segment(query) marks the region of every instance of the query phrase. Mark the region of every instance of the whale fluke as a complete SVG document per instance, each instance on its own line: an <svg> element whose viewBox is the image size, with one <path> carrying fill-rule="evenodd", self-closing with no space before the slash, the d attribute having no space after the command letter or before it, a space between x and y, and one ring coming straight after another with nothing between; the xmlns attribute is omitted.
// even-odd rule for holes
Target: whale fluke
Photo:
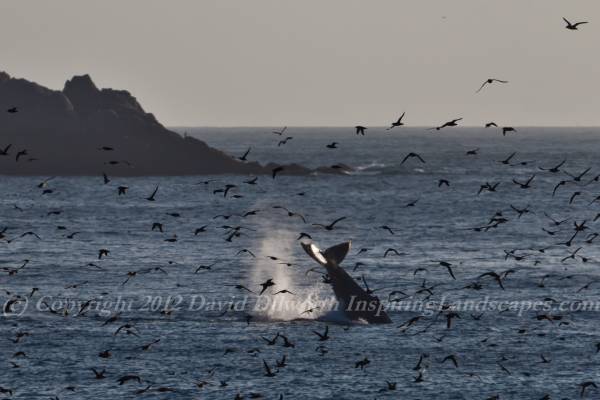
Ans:
<svg viewBox="0 0 600 400"><path fill-rule="evenodd" d="M351 242L344 242L322 251L314 244L300 243L307 254L325 268L329 277L332 288L340 304L341 309L349 319L356 321L363 320L369 323L391 323L391 320L384 310L378 298L367 292L339 265L348 253L351 247Z"/></svg>
<svg viewBox="0 0 600 400"><path fill-rule="evenodd" d="M302 243L301 244L304 250L316 261L321 265L325 266L329 263L332 265L338 266L343 260L349 251L351 247L351 242L346 242L333 246L327 249L323 252L315 245L311 243L310 244Z"/></svg>

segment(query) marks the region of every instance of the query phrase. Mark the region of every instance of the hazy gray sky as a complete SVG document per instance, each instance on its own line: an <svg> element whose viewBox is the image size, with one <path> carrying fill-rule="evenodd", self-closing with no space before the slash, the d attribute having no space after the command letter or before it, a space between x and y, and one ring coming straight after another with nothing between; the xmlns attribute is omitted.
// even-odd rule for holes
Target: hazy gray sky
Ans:
<svg viewBox="0 0 600 400"><path fill-rule="evenodd" d="M149 0L0 1L0 46L2 53L0 69L56 89L62 88L65 80L75 74L90 73L98 86L131 90L145 108L167 125L232 126L301 125L385 125L405 111L407 125L435 125L455 117L465 117L465 125L478 125L489 120L508 125L600 125L600 0L415 0L411 1L321 0L201 0L153 1ZM489 87L477 95L475 91L488 76L510 80L509 84ZM563 16L572 21L591 21L576 31L564 30Z"/></svg>

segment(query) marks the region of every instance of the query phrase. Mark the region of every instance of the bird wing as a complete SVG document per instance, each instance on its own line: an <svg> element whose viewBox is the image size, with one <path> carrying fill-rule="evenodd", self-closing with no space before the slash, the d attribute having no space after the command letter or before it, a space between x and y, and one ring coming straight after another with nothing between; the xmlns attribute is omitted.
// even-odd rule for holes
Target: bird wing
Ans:
<svg viewBox="0 0 600 400"><path fill-rule="evenodd" d="M476 92L477 93L479 93L487 83L487 79L486 81L484 81L482 85L480 87Z"/></svg>
<svg viewBox="0 0 600 400"><path fill-rule="evenodd" d="M345 219L346 219L345 215L344 217L341 217L333 221L330 225L332 227L337 223Z"/></svg>
<svg viewBox="0 0 600 400"><path fill-rule="evenodd" d="M263 364L265 369L267 373L268 374L270 375L272 373L269 366L268 365L265 360L263 360Z"/></svg>

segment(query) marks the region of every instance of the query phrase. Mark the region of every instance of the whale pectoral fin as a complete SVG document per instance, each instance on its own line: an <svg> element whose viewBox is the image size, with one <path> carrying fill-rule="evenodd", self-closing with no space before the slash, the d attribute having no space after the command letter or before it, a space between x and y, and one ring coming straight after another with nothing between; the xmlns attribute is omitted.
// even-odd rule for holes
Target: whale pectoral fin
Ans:
<svg viewBox="0 0 600 400"><path fill-rule="evenodd" d="M326 260L333 264L337 266L342 262L349 251L351 247L351 242L348 241L331 247L325 250L323 254Z"/></svg>
<svg viewBox="0 0 600 400"><path fill-rule="evenodd" d="M301 243L302 248L303 248L308 255L320 264L324 266L327 264L327 261L323 255L318 247L313 244L309 244Z"/></svg>

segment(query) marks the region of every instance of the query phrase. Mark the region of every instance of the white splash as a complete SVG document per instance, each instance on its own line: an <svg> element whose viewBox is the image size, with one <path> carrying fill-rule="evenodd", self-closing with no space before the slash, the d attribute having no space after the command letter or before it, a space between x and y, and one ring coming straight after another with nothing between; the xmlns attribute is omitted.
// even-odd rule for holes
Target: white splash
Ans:
<svg viewBox="0 0 600 400"><path fill-rule="evenodd" d="M260 228L260 232L269 232L268 236L260 240L260 243L253 247L256 251L256 258L249 277L252 287L257 288L263 282L271 278L275 284L258 297L254 308L256 316L271 320L282 320L287 321L301 318L316 319L326 311L323 305L326 301L321 295L321 290L318 284L314 283L314 278L307 278L304 269L296 265L294 254L300 244L296 240L297 234L284 228L278 228L270 226L265 226ZM294 294L285 293L273 294L286 289ZM279 263L283 262L295 263L292 267ZM268 258L269 256L278 257L275 261ZM313 310L311 313L306 310Z"/></svg>

